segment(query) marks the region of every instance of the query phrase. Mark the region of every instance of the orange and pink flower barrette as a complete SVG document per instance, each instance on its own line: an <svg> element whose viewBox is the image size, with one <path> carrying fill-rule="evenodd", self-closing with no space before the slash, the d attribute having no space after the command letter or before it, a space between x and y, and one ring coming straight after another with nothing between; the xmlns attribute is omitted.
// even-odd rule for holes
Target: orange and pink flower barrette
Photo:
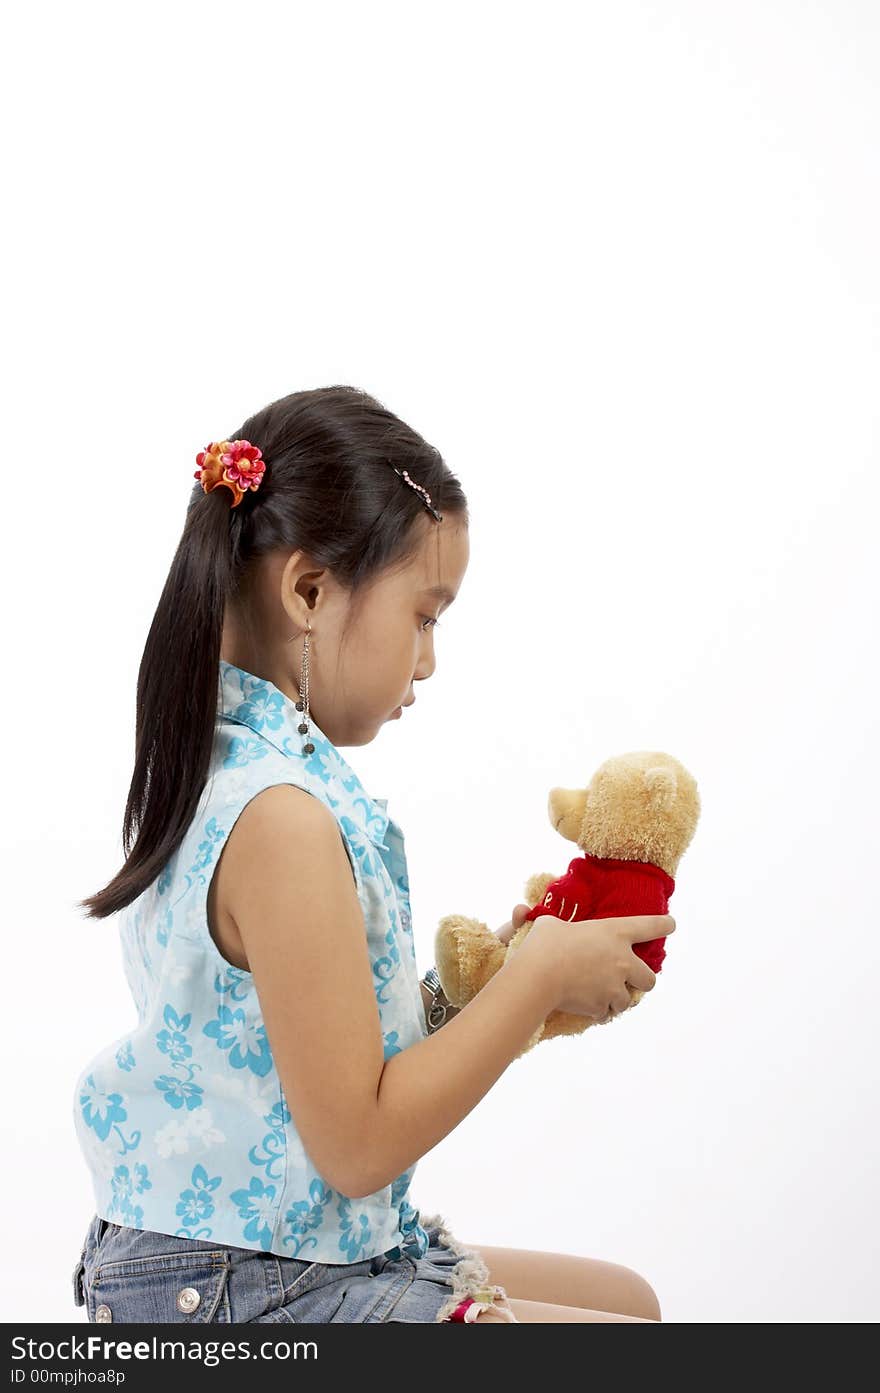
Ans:
<svg viewBox="0 0 880 1393"><path fill-rule="evenodd" d="M219 486L229 487L233 494L232 507L237 507L248 490L256 490L259 486L266 469L260 448L243 439L231 441L212 442L196 456L198 467L193 476L200 480L206 493Z"/></svg>

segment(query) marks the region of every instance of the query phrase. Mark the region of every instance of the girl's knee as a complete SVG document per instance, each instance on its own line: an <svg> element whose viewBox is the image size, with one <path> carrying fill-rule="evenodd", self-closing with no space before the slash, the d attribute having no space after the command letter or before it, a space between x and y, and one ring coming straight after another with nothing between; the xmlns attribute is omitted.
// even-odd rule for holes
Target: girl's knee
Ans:
<svg viewBox="0 0 880 1393"><path fill-rule="evenodd" d="M662 1320L658 1297L649 1282L639 1273L623 1264L605 1261L597 1278L593 1263L590 1264L579 1304L589 1307L598 1307L654 1321Z"/></svg>
<svg viewBox="0 0 880 1393"><path fill-rule="evenodd" d="M632 1313L654 1321L662 1321L662 1316L658 1298L654 1290L647 1280L638 1273L630 1269L626 1269L632 1295L633 1305Z"/></svg>

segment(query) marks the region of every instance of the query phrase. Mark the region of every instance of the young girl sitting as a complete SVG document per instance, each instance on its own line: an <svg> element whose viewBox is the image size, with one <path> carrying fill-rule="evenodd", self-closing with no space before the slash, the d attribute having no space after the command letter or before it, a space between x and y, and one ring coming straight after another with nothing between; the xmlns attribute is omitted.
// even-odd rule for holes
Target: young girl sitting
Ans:
<svg viewBox="0 0 880 1393"><path fill-rule="evenodd" d="M77 1079L73 1112L97 1205L74 1274L75 1299L95 1322L402 1322L659 1319L653 1291L630 1270L571 1257L474 1248L455 1239L441 1214L420 1214L409 1189L417 1162L473 1110L554 1006L601 1018L628 1003L626 983L648 991L656 979L630 947L673 929L669 916L595 921L588 931L542 916L520 950L463 1010L449 1008L433 974L420 981L414 952L403 832L339 752L342 746L364 746L415 701L414 686L434 673L433 626L458 593L469 560L466 496L437 451L372 397L349 387L296 392L260 410L235 436L201 450L183 532L148 635L138 675L135 764L123 824L124 866L104 889L81 903L97 919L119 912L124 966L137 1009L137 1025L90 1060ZM596 1310L599 1280L615 1307ZM509 1271L521 1287L512 1299L502 1282ZM509 938L525 905L500 932Z"/></svg>

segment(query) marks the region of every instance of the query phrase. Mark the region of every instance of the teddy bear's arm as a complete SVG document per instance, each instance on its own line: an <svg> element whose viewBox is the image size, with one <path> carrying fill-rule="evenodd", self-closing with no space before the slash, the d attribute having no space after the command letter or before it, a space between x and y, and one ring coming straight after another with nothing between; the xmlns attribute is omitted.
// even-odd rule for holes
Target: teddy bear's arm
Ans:
<svg viewBox="0 0 880 1393"><path fill-rule="evenodd" d="M531 909L543 899L548 886L560 877L552 873L535 873L526 881L524 899Z"/></svg>

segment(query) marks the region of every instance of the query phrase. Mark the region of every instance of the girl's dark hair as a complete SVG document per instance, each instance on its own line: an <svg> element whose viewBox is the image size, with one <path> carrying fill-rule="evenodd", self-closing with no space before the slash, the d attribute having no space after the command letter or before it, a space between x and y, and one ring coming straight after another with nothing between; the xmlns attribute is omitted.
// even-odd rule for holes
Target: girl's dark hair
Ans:
<svg viewBox="0 0 880 1393"><path fill-rule="evenodd" d="M257 559L277 549L303 550L352 593L346 631L365 588L381 574L407 564L425 534L415 523L421 515L435 527L422 498L390 465L404 469L430 493L432 503L443 515L456 514L467 523L467 497L437 450L372 396L354 387L338 385L295 392L264 407L227 438L243 438L260 447L267 468L258 489L246 491L239 505L231 508L232 494L223 486L206 493L199 480L193 488L182 534L147 637L137 679L135 764L123 820L124 866L103 890L77 903L90 917L102 919L126 907L159 875L184 838L208 776L215 731L221 642L227 601L246 595L249 575Z"/></svg>

